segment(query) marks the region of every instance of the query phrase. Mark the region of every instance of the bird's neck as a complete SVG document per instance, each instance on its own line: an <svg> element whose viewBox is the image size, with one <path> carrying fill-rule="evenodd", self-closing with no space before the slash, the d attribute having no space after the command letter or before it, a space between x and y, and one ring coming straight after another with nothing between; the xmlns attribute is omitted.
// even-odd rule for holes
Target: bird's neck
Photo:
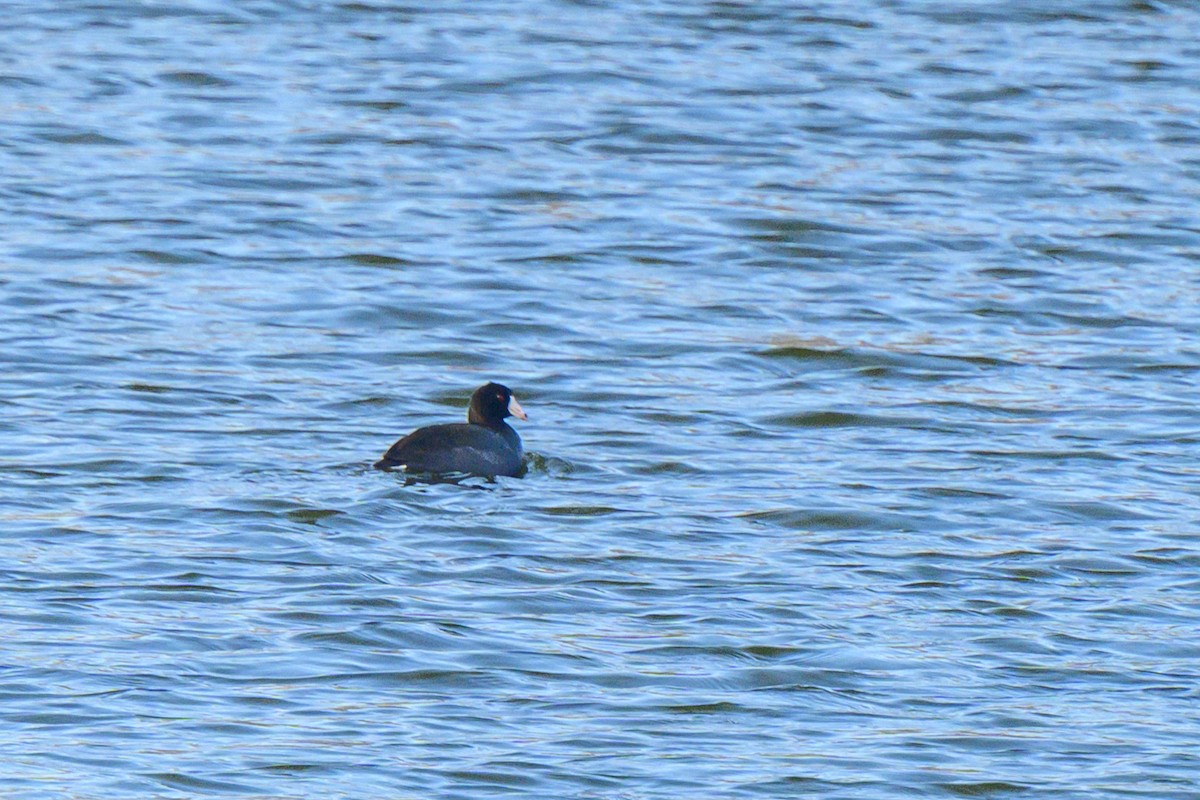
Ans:
<svg viewBox="0 0 1200 800"><path fill-rule="evenodd" d="M487 419L473 408L468 411L468 423L480 425L494 429L500 429L506 426L503 420L499 420L491 421Z"/></svg>

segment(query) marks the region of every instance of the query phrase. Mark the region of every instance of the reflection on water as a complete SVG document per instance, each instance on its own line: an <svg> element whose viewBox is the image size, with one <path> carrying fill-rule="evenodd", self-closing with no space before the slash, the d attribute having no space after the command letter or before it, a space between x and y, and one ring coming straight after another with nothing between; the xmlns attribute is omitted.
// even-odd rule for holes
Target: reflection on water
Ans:
<svg viewBox="0 0 1200 800"><path fill-rule="evenodd" d="M1197 113L1190 100L1198 13L1183 4L1015 5L591 5L189 4L170 1L131 9L103 3L19 6L0 36L4 120L0 289L0 514L7 580L0 597L5 785L12 797L149 795L679 797L1194 796L1195 603L1197 295ZM469 390L490 378L510 384L534 416L522 429L530 472L522 479L414 482L369 467L400 432L460 416Z"/></svg>

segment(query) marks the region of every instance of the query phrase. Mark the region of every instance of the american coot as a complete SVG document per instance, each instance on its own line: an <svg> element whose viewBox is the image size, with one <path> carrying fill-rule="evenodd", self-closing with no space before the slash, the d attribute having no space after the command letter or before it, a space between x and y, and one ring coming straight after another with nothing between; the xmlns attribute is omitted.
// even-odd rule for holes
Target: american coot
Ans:
<svg viewBox="0 0 1200 800"><path fill-rule="evenodd" d="M520 476L524 470L522 444L517 432L503 421L511 415L525 421L527 416L508 387L495 383L488 383L476 390L472 396L468 413L468 423L441 424L421 428L397 441L374 466L378 469L400 468L409 473L467 473L486 476Z"/></svg>

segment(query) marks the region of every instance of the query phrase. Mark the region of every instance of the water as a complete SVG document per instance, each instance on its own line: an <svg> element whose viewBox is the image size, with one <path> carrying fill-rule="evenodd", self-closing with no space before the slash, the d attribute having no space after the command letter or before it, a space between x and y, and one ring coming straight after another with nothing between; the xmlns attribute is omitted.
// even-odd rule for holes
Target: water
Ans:
<svg viewBox="0 0 1200 800"><path fill-rule="evenodd" d="M0 36L0 405L0 564L0 772L7 798L254 797L269 798L1200 797L1196 377L1200 369L1198 11L1189 3L457 3L101 2L11 3ZM416 486L368 466L415 425L461 419L470 390L491 378L513 386L531 418L519 426L532 462L527 478Z"/></svg>

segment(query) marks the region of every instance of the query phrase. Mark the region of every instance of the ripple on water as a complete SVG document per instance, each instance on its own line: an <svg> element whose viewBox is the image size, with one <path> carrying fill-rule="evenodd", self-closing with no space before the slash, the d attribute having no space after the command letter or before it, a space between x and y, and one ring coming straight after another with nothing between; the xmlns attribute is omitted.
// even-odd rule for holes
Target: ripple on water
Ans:
<svg viewBox="0 0 1200 800"><path fill-rule="evenodd" d="M0 336L0 545L4 786L13 797L158 795L353 796L795 797L1195 795L1195 603L1197 292L1188 267L1200 250L1195 224L1194 9L1180 4L957 6L904 3L826 10L776 4L490 6L482 26L477 5L291 4L286 12L221 2L119 8L102 1L25 7L0 29L6 96ZM471 389L490 379L511 384L527 407L525 477L414 482L370 465L403 432L462 416Z"/></svg>

